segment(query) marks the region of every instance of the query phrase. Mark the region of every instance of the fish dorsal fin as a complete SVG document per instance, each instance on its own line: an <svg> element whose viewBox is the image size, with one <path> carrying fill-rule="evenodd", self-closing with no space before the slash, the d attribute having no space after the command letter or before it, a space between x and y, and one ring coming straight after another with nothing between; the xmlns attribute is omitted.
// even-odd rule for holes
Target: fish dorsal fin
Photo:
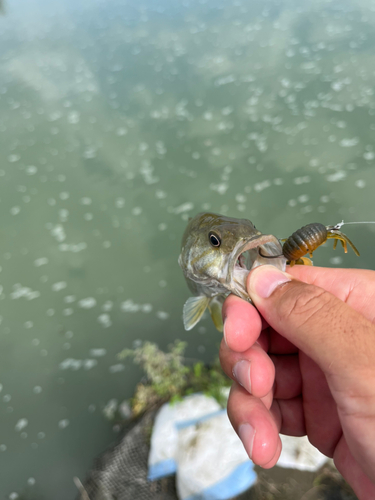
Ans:
<svg viewBox="0 0 375 500"><path fill-rule="evenodd" d="M206 309L208 305L210 299L208 297L201 295L202 296L191 297L185 302L183 309L183 319L185 330L190 330L198 323Z"/></svg>
<svg viewBox="0 0 375 500"><path fill-rule="evenodd" d="M219 332L223 331L222 309L224 298L223 296L215 296L210 302L208 306L213 322L216 328Z"/></svg>

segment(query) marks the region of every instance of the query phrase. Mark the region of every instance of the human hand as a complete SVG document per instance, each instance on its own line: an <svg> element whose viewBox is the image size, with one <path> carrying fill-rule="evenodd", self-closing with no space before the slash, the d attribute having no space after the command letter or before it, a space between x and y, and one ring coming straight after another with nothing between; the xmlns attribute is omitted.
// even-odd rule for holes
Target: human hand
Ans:
<svg viewBox="0 0 375 500"><path fill-rule="evenodd" d="M306 266L295 266L289 269L289 274L283 273L272 266L260 266L250 273L247 284L249 293L256 307L234 295L228 297L223 305L224 339L221 344L220 357L223 369L234 381L228 402L228 414L234 428L239 435L251 459L264 468L275 466L281 451L280 433L296 436L307 435L311 443L327 456L333 458L336 466L361 500L375 499L375 272L355 269L329 269Z"/></svg>

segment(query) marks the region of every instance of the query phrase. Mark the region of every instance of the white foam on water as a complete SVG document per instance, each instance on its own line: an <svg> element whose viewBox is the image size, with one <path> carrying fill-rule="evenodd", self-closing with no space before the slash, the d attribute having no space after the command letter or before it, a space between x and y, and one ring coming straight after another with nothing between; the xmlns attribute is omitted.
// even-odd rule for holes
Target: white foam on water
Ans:
<svg viewBox="0 0 375 500"><path fill-rule="evenodd" d="M359 138L357 137L353 137L355 138L346 138L341 140L340 142L340 146L345 147L352 147L356 146L359 142Z"/></svg>
<svg viewBox="0 0 375 500"><path fill-rule="evenodd" d="M125 199L123 198L117 198L115 201L115 206L118 208L123 208L125 205Z"/></svg>
<svg viewBox="0 0 375 500"><path fill-rule="evenodd" d="M105 314L102 314L97 318L99 323L105 328L111 327L112 323L110 316L108 314L104 313Z"/></svg>
<svg viewBox="0 0 375 500"><path fill-rule="evenodd" d="M98 363L96 359L81 359L67 358L59 364L59 368L62 370L68 370L77 371L81 369L82 368L86 370L88 370L94 368L97 364Z"/></svg>
<svg viewBox="0 0 375 500"><path fill-rule="evenodd" d="M59 246L59 250L63 252L68 252L77 253L82 251L86 249L87 248L87 244L84 242L80 242L82 243L74 244L60 244Z"/></svg>
<svg viewBox="0 0 375 500"><path fill-rule="evenodd" d="M12 163L16 162L20 160L21 156L17 154L12 154L7 157L9 158L7 158L10 163Z"/></svg>
<svg viewBox="0 0 375 500"><path fill-rule="evenodd" d="M178 214L180 214L191 210L194 208L194 204L191 202L186 202L174 208L173 209L173 213Z"/></svg>
<svg viewBox="0 0 375 500"><path fill-rule="evenodd" d="M30 165L26 167L25 171L27 175L34 175L36 174L38 170L36 166L32 165Z"/></svg>
<svg viewBox="0 0 375 500"><path fill-rule="evenodd" d="M297 198L299 203L306 203L310 198L310 196L306 194L302 194L304 195L301 195Z"/></svg>
<svg viewBox="0 0 375 500"><path fill-rule="evenodd" d="M170 314L164 311L157 311L156 314L157 318L163 320L167 320L170 316Z"/></svg>
<svg viewBox="0 0 375 500"><path fill-rule="evenodd" d="M32 300L37 298L41 295L39 291L33 291L31 288L23 286L20 284L17 284L13 285L13 292L10 293L10 298L15 299L26 298L26 300Z"/></svg>
<svg viewBox="0 0 375 500"><path fill-rule="evenodd" d="M375 159L375 153L372 151L366 151L363 155L364 159L368 160L366 161L371 161Z"/></svg>
<svg viewBox="0 0 375 500"><path fill-rule="evenodd" d="M48 258L44 257L43 257L36 259L34 262L35 267L40 267L40 266L48 264L49 261Z"/></svg>
<svg viewBox="0 0 375 500"><path fill-rule="evenodd" d="M94 357L102 357L106 355L107 354L107 350L104 348L92 348L94 349L90 349L89 354Z"/></svg>
<svg viewBox="0 0 375 500"><path fill-rule="evenodd" d="M300 177L297 177L293 179L294 184L299 185L303 184L308 183L311 181L311 177L309 176L304 176Z"/></svg>
<svg viewBox="0 0 375 500"><path fill-rule="evenodd" d="M64 228L61 224L57 224L51 228L50 234L59 242L63 242L66 238L66 234Z"/></svg>
<svg viewBox="0 0 375 500"><path fill-rule="evenodd" d="M53 291L57 292L62 290L66 288L67 287L67 283L63 281L59 282L57 282L52 285L51 288Z"/></svg>
<svg viewBox="0 0 375 500"><path fill-rule="evenodd" d="M64 298L64 302L67 303L71 303L75 302L76 298L74 295L69 295L71 296L65 296Z"/></svg>
<svg viewBox="0 0 375 500"><path fill-rule="evenodd" d="M70 423L71 422L67 419L63 419L58 422L58 427L61 429L65 429Z"/></svg>
<svg viewBox="0 0 375 500"><path fill-rule="evenodd" d="M131 299L129 299L121 303L121 310L125 312L135 313L138 312L143 312L148 313L152 311L152 305L147 303L145 304L137 304Z"/></svg>
<svg viewBox="0 0 375 500"><path fill-rule="evenodd" d="M107 312L111 311L113 309L113 305L114 305L112 301L106 301L102 306L102 310L106 311Z"/></svg>
<svg viewBox="0 0 375 500"><path fill-rule="evenodd" d="M229 188L229 184L224 182L223 183L215 184L210 184L209 188L213 191L214 191L220 194L220 195L224 195L228 189Z"/></svg>
<svg viewBox="0 0 375 500"><path fill-rule="evenodd" d="M119 363L120 364L113 365L109 367L109 372L113 374L116 373L118 373L124 370L125 368L125 366L123 364Z"/></svg>
<svg viewBox="0 0 375 500"><path fill-rule="evenodd" d="M254 186L254 190L257 192L260 192L267 188L268 188L272 185L271 182L272 181L266 180L255 184Z"/></svg>
<svg viewBox="0 0 375 500"><path fill-rule="evenodd" d="M334 256L329 259L330 264L335 265L341 265L343 262L343 258L340 256Z"/></svg>
<svg viewBox="0 0 375 500"><path fill-rule="evenodd" d="M346 171L340 170L332 174L326 176L326 180L329 182L338 182L345 179L347 177L347 173L345 172Z"/></svg>
<svg viewBox="0 0 375 500"><path fill-rule="evenodd" d="M18 432L22 431L23 429L27 427L28 423L28 420L25 418L19 419L15 426L15 430Z"/></svg>
<svg viewBox="0 0 375 500"><path fill-rule="evenodd" d="M358 179L360 180L355 181L355 185L356 187L361 189L366 187L366 181L362 179Z"/></svg>
<svg viewBox="0 0 375 500"><path fill-rule="evenodd" d="M84 309L90 309L96 306L97 303L95 298L91 297L86 297L88 298L81 299L78 303L79 306Z"/></svg>

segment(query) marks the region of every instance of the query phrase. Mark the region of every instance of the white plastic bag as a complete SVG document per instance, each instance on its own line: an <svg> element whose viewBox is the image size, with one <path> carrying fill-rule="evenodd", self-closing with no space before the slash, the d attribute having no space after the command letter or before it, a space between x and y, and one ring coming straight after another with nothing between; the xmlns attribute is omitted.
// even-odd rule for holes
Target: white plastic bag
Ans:
<svg viewBox="0 0 375 500"><path fill-rule="evenodd" d="M249 459L240 440L230 424L226 411L222 409L215 399L201 394L196 394L185 398L182 402L171 405L167 403L159 411L154 423L149 460L148 478L152 480L176 473L177 490L180 500L225 500L237 495L249 488L256 480L256 475L253 469L253 464Z"/></svg>
<svg viewBox="0 0 375 500"><path fill-rule="evenodd" d="M178 431L176 424L183 422L188 422L192 423L209 414L219 411L221 408L218 402L213 398L209 398L200 394L196 394L185 398L180 402L173 404L167 403L162 406L157 415L154 423L151 441L151 447L148 462L148 479L153 480L170 475L176 472L176 458L178 442Z"/></svg>
<svg viewBox="0 0 375 500"><path fill-rule="evenodd" d="M285 436L281 434L282 448L282 452L276 466L282 467L314 472L320 468L328 459L325 455L324 455L308 441L307 436L299 437Z"/></svg>
<svg viewBox="0 0 375 500"><path fill-rule="evenodd" d="M228 418L226 410L223 410L192 425L184 426L180 424L177 459L177 487L178 495L181 500L224 500L238 495L252 486L257 477L253 469L253 464L249 459L242 443L233 429Z"/></svg>

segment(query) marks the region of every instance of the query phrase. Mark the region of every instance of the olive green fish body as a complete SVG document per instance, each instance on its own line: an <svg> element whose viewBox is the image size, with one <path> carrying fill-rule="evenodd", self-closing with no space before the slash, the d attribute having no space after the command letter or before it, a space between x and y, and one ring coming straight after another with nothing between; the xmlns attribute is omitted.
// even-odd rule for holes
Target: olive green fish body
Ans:
<svg viewBox="0 0 375 500"><path fill-rule="evenodd" d="M272 264L284 271L286 260L282 255L282 248L280 242L275 236L261 234L249 220L232 218L212 213L201 213L190 220L183 235L181 253L179 257L179 264L185 276L188 285L194 296L188 299L184 306L183 315L185 329L189 330L195 326L201 318L207 307L218 330L222 331L221 307L225 298L230 292L244 299L251 301L246 288L246 280L250 270L256 266L271 262L261 255L268 257L275 256L272 260Z"/></svg>

